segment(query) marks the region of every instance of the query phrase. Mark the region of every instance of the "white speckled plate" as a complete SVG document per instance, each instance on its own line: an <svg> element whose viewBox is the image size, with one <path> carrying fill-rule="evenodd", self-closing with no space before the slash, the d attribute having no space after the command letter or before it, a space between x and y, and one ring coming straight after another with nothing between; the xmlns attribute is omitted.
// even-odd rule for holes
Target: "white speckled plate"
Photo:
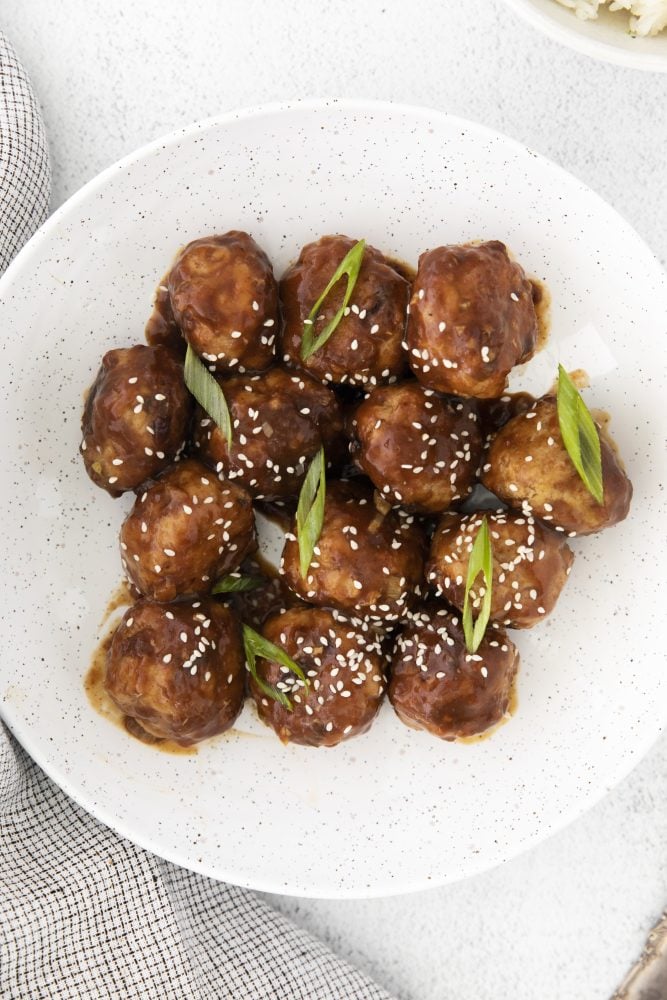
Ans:
<svg viewBox="0 0 667 1000"><path fill-rule="evenodd" d="M612 11L604 5L599 8L597 18L584 20L555 0L505 0L506 4L529 23L555 40L581 53L611 63L639 70L655 72L667 72L667 29L651 37L641 37L632 35L629 30L630 18L628 11Z"/></svg>
<svg viewBox="0 0 667 1000"><path fill-rule="evenodd" d="M358 897L402 892L461 878L503 861L567 823L619 781L656 739L667 717L667 680L662 649L665 548L664 515L667 283L664 272L632 229L602 200L565 172L505 137L438 112L370 103L317 103L230 114L153 143L101 174L57 212L26 247L0 283L0 328L3 344L0 539L2 543L0 705L4 719L41 766L78 802L118 832L170 860L218 878L272 891L317 896ZM305 242L330 231L365 237L388 253L415 262L420 251L441 243L483 238L503 238L530 273L546 281L553 297L551 346L521 375L525 384L546 388L558 358L593 375L590 402L608 410L636 490L630 520L598 537L575 541L578 559L556 612L541 628L517 634L522 660L516 716L489 740L473 745L446 744L402 726L387 705L369 734L329 752L283 746L245 710L237 729L187 756L169 756L137 742L91 708L82 685L108 599L120 579L116 534L129 501L113 501L89 483L77 453L82 396L107 348L140 342L155 285L178 245L200 235L233 228L250 230L281 271Z"/></svg>

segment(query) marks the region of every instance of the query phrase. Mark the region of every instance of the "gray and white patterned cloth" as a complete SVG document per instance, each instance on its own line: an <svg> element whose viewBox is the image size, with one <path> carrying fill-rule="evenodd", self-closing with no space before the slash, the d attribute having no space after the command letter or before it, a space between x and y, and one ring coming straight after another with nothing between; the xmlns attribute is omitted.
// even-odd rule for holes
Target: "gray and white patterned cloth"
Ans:
<svg viewBox="0 0 667 1000"><path fill-rule="evenodd" d="M208 880L144 852L103 826L77 806L38 768L0 722L0 997L4 1000L97 1000L108 998L155 1000L246 1000L390 1000L386 993L248 890ZM50 185L48 153L40 112L22 66L5 37L0 32L0 273L47 215Z"/></svg>

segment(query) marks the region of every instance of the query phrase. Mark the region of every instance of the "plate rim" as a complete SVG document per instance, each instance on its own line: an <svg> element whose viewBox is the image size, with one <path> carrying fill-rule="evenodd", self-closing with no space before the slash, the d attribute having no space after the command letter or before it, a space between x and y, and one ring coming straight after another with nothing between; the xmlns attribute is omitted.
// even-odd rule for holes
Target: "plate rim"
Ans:
<svg viewBox="0 0 667 1000"><path fill-rule="evenodd" d="M365 899L393 897L437 887L481 874L515 858L559 832L593 808L613 789L623 782L667 730L667 716L658 730L634 745L635 751L615 774L613 781L603 780L582 806L580 800L561 812L556 822L535 834L527 833L513 842L511 850L500 848L471 863L464 872L443 873L432 879L426 875L396 884L392 881L379 882L371 888L330 885L324 893L316 888L285 887L278 882L265 879L242 878L237 874L192 858L185 859L179 852L155 846L150 836L145 836L79 791L67 773L59 769L57 760L32 745L30 728L21 717L13 717L11 705L0 698L0 717L26 752L57 786L88 814L133 844L174 864L218 881L224 881L258 891L303 898L332 899ZM192 135L240 121L263 116L275 116L299 110L326 112L331 108L360 113L402 114L408 117L440 121L510 146L523 155L533 156L554 170L571 184L575 184L604 211L612 214L625 231L629 231L651 261L667 293L667 273L657 255L623 215L605 199L568 170L517 140L485 125L438 109L401 102L358 99L309 98L300 100L271 102L228 111L179 128L150 141L127 154L97 174L71 195L40 227L12 261L0 279L0 298L10 288L16 274L30 262L31 256L71 210L105 184L114 173L148 157L159 148L174 145Z"/></svg>

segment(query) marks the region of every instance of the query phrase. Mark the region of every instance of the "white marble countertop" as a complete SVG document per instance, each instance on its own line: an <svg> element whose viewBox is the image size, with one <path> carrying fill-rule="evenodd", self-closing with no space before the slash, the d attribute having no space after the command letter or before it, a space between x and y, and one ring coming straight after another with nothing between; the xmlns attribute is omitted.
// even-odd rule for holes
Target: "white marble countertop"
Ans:
<svg viewBox="0 0 667 1000"><path fill-rule="evenodd" d="M106 165L154 137L192 121L236 107L308 96L370 97L433 106L490 125L557 161L602 194L635 226L663 262L667 260L667 76L634 72L591 61L541 37L514 17L499 0L363 0L189 0L153 0L121 5L95 0L3 0L1 26L20 53L43 107L54 166L54 207ZM667 902L667 736L618 789L568 829L498 870L438 890L386 900L343 902L274 899L279 907L406 1000L606 1000L641 947L645 934Z"/></svg>

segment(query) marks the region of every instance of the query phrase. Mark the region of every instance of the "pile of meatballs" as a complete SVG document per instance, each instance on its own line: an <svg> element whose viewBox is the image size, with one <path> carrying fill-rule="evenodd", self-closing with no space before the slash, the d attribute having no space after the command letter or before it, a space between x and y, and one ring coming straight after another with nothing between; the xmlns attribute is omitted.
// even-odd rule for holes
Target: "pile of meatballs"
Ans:
<svg viewBox="0 0 667 1000"><path fill-rule="evenodd" d="M232 727L249 691L260 717L285 742L328 747L368 730L386 694L402 722L448 740L483 733L506 714L520 656L507 630L533 627L553 610L575 558L566 539L608 528L627 516L632 489L616 450L600 426L605 501L601 505L587 492L562 443L554 394L537 399L503 396L510 370L533 355L539 338L533 286L501 242L442 246L422 254L414 276L369 246L343 317L326 343L303 362L300 345L309 313L355 241L330 235L306 246L278 283L268 257L247 233L234 231L193 241L180 252L158 291L144 344L108 351L86 399L81 454L91 480L114 497L133 491L136 499L120 530L120 557L134 600L114 633L107 656L105 687L112 700L148 737L192 744ZM266 580L253 595L212 594L220 579L256 571L255 508L278 504L290 517L278 580ZM468 560L485 513L493 552L492 618L477 652L467 650L461 620ZM323 524L307 574L301 575L294 511L305 473L322 447L326 458L327 480ZM184 358L189 344L222 388L232 421L232 444L185 387ZM241 625L251 624L302 668L303 678L283 664L258 657L255 678L247 671ZM325 299L310 328L318 335L342 306L347 280L342 277ZM477 581L470 594L475 615L485 590ZM276 701L266 686L287 696Z"/></svg>

